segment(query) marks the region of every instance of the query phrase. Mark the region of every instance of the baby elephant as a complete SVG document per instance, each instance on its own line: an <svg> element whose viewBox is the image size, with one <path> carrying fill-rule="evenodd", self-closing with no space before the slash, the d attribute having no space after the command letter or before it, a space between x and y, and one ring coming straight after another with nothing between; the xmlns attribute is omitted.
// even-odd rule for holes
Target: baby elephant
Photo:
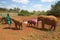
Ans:
<svg viewBox="0 0 60 40"><path fill-rule="evenodd" d="M16 29L22 29L22 22L20 22L14 19L10 19L15 23Z"/></svg>
<svg viewBox="0 0 60 40"><path fill-rule="evenodd" d="M37 22L34 20L28 20L28 26L32 26L32 24L35 26Z"/></svg>
<svg viewBox="0 0 60 40"><path fill-rule="evenodd" d="M1 24L7 24L6 18L4 17L2 17L0 21L1 22L3 23Z"/></svg>
<svg viewBox="0 0 60 40"><path fill-rule="evenodd" d="M53 30L57 29L56 28L57 22L57 18L54 16L48 16L40 15L37 19L37 25L38 27L38 22L41 21L42 21L42 27L43 29L45 24L51 25L50 31L53 27L54 29Z"/></svg>

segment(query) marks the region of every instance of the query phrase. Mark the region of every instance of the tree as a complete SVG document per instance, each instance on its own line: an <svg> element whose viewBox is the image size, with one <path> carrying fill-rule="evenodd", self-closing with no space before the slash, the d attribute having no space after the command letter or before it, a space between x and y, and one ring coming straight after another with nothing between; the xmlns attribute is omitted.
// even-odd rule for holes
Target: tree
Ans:
<svg viewBox="0 0 60 40"><path fill-rule="evenodd" d="M52 5L51 6L51 10L49 11L51 14L52 15L60 17L60 2L59 0L56 4Z"/></svg>
<svg viewBox="0 0 60 40"><path fill-rule="evenodd" d="M20 10L22 11L17 14L20 16L29 16L33 15L33 13L26 10Z"/></svg>
<svg viewBox="0 0 60 40"><path fill-rule="evenodd" d="M11 8L7 11L12 12L13 12L13 9Z"/></svg>
<svg viewBox="0 0 60 40"><path fill-rule="evenodd" d="M18 12L20 11L20 8L14 8L13 11Z"/></svg>
<svg viewBox="0 0 60 40"><path fill-rule="evenodd" d="M0 8L0 11L7 11L7 9L5 8Z"/></svg>
<svg viewBox="0 0 60 40"><path fill-rule="evenodd" d="M20 10L20 8L12 8L14 9L10 8L9 11L10 12L17 12L17 14Z"/></svg>

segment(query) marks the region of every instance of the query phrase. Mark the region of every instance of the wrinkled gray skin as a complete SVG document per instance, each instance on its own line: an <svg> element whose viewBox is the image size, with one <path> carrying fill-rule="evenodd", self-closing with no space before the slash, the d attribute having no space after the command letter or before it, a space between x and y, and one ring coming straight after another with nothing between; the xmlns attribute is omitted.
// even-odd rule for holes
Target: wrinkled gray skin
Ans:
<svg viewBox="0 0 60 40"><path fill-rule="evenodd" d="M46 24L52 26L48 29L51 30L53 27L54 29L53 30L57 29L56 28L57 22L57 18L54 16L39 16L37 19L37 27L40 20L41 21L43 22L41 23L42 25L43 30L45 25Z"/></svg>

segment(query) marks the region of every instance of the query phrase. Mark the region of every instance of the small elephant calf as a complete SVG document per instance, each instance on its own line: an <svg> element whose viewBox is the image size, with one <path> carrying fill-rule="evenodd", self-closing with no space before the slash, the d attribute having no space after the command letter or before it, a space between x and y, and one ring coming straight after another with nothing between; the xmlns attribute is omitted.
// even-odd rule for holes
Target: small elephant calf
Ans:
<svg viewBox="0 0 60 40"><path fill-rule="evenodd" d="M22 29L22 22L20 22L14 19L10 19L15 23L16 29Z"/></svg>
<svg viewBox="0 0 60 40"><path fill-rule="evenodd" d="M32 24L35 26L37 22L34 20L28 20L28 26L32 26Z"/></svg>

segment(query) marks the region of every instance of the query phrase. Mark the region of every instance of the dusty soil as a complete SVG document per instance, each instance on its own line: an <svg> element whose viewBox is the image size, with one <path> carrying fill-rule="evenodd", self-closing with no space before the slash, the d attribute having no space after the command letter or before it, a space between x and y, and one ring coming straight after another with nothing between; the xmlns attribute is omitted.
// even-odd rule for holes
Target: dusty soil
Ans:
<svg viewBox="0 0 60 40"><path fill-rule="evenodd" d="M49 25L47 25L44 27L48 29L44 30L39 29L41 28L41 24L40 22L38 28L37 26L35 27L27 27L27 24L23 23L23 29L21 30L15 30L15 27L14 22L12 22L11 27L9 30L8 24L1 24L0 22L0 40L60 40L60 18L58 18L57 26L55 31L50 31L46 30L49 29ZM14 18L16 20L24 22L25 21L32 19L37 19L37 16L17 16L15 17L11 17Z"/></svg>

